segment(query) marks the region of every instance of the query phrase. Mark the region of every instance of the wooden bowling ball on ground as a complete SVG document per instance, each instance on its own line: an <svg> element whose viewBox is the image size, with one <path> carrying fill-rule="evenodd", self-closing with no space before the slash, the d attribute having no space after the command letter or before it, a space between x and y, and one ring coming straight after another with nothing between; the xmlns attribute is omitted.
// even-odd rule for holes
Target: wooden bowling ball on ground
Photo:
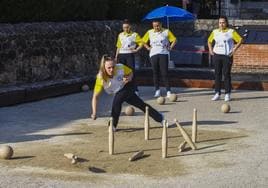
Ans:
<svg viewBox="0 0 268 188"><path fill-rule="evenodd" d="M89 90L89 86L86 84L84 84L81 89L83 89L81 90L85 92Z"/></svg>
<svg viewBox="0 0 268 188"><path fill-rule="evenodd" d="M157 103L161 105L165 104L165 98L161 96L157 98Z"/></svg>
<svg viewBox="0 0 268 188"><path fill-rule="evenodd" d="M225 103L225 105L224 103L221 107L221 111L224 113L226 113L230 112L231 107L230 106L230 105Z"/></svg>
<svg viewBox="0 0 268 188"><path fill-rule="evenodd" d="M11 147L7 145L3 145L5 146L0 146L0 159L10 159L13 155L13 151L12 147Z"/></svg>
<svg viewBox="0 0 268 188"><path fill-rule="evenodd" d="M170 94L169 99L171 102L176 102L177 100L177 95L175 94Z"/></svg>
<svg viewBox="0 0 268 188"><path fill-rule="evenodd" d="M128 116L133 116L135 111L133 107L131 106L127 106L125 109L125 114Z"/></svg>

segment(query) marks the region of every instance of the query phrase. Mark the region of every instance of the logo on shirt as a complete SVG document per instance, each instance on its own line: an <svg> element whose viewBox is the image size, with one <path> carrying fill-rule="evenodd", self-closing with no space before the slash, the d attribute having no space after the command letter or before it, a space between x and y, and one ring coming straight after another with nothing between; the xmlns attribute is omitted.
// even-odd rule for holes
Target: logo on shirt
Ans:
<svg viewBox="0 0 268 188"><path fill-rule="evenodd" d="M120 76L117 76L116 80L117 78L117 82L118 80L119 82L123 81L123 75L118 75Z"/></svg>

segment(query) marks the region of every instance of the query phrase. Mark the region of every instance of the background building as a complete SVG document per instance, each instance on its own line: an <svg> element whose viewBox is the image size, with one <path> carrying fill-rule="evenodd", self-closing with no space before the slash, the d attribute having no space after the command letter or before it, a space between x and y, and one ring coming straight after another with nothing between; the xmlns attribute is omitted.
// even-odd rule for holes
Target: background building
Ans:
<svg viewBox="0 0 268 188"><path fill-rule="evenodd" d="M267 19L268 17L268 1L266 0L208 0L205 2L210 9L210 13L212 17L215 17L219 15L224 15L230 17L228 18L241 19Z"/></svg>

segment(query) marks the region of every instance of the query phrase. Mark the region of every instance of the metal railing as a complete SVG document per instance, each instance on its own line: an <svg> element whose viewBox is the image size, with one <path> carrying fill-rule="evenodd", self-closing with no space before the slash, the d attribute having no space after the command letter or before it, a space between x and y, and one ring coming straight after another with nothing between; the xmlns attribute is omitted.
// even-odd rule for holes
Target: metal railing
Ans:
<svg viewBox="0 0 268 188"><path fill-rule="evenodd" d="M221 15L224 15L228 17L229 18L239 18L241 17L241 13L240 9L236 8L233 8L221 7ZM219 16L219 13L218 8L214 10L211 10L211 15L214 16Z"/></svg>

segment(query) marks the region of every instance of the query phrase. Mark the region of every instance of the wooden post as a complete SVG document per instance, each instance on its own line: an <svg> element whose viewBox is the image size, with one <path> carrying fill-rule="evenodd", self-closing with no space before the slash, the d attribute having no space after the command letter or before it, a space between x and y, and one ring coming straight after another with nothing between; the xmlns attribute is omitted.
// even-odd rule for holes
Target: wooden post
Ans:
<svg viewBox="0 0 268 188"><path fill-rule="evenodd" d="M114 154L114 139L113 124L113 119L111 118L108 123L109 131L109 154L112 155Z"/></svg>
<svg viewBox="0 0 268 188"><path fill-rule="evenodd" d="M144 153L144 152L142 149L141 151L134 153L129 159L129 161L134 161L143 157Z"/></svg>
<svg viewBox="0 0 268 188"><path fill-rule="evenodd" d="M192 128L192 140L195 144L197 141L197 111L194 107L193 113L193 117Z"/></svg>
<svg viewBox="0 0 268 188"><path fill-rule="evenodd" d="M167 122L165 119L163 125L162 140L162 158L166 158L167 156L167 149L168 145L167 134L167 126L168 128Z"/></svg>
<svg viewBox="0 0 268 188"><path fill-rule="evenodd" d="M178 150L179 148L178 152L183 152L184 148L185 149L187 142L185 140L179 145Z"/></svg>
<svg viewBox="0 0 268 188"><path fill-rule="evenodd" d="M146 106L145 117L144 126L145 140L149 140L149 131L150 127L149 122L149 110L148 106Z"/></svg>
<svg viewBox="0 0 268 188"><path fill-rule="evenodd" d="M181 126L177 120L176 119L174 120L177 126L185 140L190 146L193 150L196 150L197 149L195 144L194 144L189 136L182 126Z"/></svg>

